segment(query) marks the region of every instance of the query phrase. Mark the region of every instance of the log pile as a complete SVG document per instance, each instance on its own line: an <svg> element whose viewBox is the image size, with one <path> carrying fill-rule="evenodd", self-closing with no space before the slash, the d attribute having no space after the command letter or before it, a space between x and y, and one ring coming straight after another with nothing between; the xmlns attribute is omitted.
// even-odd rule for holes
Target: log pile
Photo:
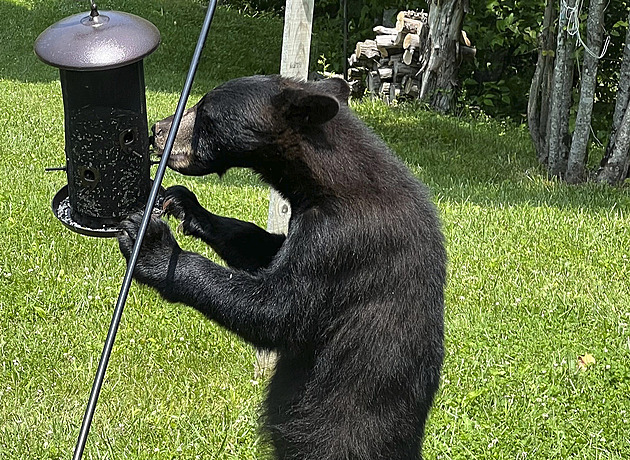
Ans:
<svg viewBox="0 0 630 460"><path fill-rule="evenodd" d="M354 52L348 60L348 80L352 88L353 95L359 97L367 92L374 96L378 96L390 103L400 97L417 98L420 94L422 74L427 65L430 50L427 45L429 32L428 13L421 11L400 11L397 16L395 27L390 28L377 25L373 30L376 35L375 39L357 43ZM476 51L471 45L463 30L460 48L462 58L473 58Z"/></svg>

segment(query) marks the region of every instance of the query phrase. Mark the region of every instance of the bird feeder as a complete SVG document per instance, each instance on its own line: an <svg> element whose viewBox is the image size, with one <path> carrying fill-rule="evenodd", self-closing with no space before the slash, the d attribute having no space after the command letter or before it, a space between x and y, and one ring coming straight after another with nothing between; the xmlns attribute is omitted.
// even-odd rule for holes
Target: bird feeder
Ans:
<svg viewBox="0 0 630 460"><path fill-rule="evenodd" d="M39 36L35 43L35 52L42 61L59 69L64 106L65 146L66 165L67 183L52 200L53 212L65 226L78 233L94 236L115 236L121 220L132 213L144 208L151 188L150 169L149 138L147 122L143 60L159 46L160 33L152 23L135 15L114 11L99 12L95 4L91 2L91 11L70 16L52 25Z"/></svg>

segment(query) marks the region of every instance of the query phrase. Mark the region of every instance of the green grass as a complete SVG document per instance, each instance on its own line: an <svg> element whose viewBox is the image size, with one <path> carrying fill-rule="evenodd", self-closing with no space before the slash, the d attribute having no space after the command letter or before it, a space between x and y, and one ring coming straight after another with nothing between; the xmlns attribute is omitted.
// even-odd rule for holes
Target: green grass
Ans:
<svg viewBox="0 0 630 460"><path fill-rule="evenodd" d="M359 115L382 136L432 190L443 217L450 261L446 319L447 351L442 384L427 430L424 455L429 459L621 459L630 458L630 234L628 189L613 189L592 185L574 187L547 180L537 165L526 131L499 123L441 117L409 107L391 108L368 101L352 105ZM63 173L44 173L44 167L63 165L63 111L57 71L37 61L31 49L36 36L48 25L87 6L59 0L53 2L0 0L0 91L0 349L0 457L11 459L67 459L71 455L125 266L114 241L84 237L65 230L49 211L53 195L66 183ZM265 450L257 434L257 408L264 383L253 381L253 351L248 345L183 306L165 304L154 292L133 284L84 457L88 459L247 459L264 458ZM154 22L162 33L163 45L146 60L147 100L151 122L174 111L203 15L200 5L192 1L121 0L99 6L136 13ZM218 9L191 101L221 81L240 75L277 72L282 29L280 19L243 17L230 10ZM233 171L224 178L185 178L169 171L165 184L183 183L197 192L208 208L266 226L267 190L250 173ZM577 367L578 355L592 354L597 362L584 372ZM181 244L212 256L200 243L179 235Z"/></svg>

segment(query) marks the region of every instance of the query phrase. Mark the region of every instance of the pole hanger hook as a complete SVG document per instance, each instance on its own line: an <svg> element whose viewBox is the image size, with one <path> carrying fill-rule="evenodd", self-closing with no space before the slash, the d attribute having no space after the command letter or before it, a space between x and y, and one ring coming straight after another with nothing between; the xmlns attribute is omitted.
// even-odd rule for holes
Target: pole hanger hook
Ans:
<svg viewBox="0 0 630 460"><path fill-rule="evenodd" d="M93 17L99 16L99 12L98 11L97 6L94 0L90 0L90 17L95 18Z"/></svg>

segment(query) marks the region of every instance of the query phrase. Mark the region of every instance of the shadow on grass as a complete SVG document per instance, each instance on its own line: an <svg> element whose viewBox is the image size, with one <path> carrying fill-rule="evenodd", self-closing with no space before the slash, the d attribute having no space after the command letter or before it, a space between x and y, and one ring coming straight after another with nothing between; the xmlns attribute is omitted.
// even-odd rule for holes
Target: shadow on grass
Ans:
<svg viewBox="0 0 630 460"><path fill-rule="evenodd" d="M573 187L547 180L537 163L527 132L495 122L473 122L444 117L412 107L393 109L367 103L359 106L357 111L393 148L431 188L439 199L467 201L496 206L525 203L557 206L607 208L630 205L629 191L591 185ZM219 7L212 25L196 78L194 91L204 93L223 81L245 75L278 73L283 24L280 18L243 16L232 10ZM203 2L195 0L171 0L164 2L157 0L120 0L115 3L101 3L101 11L111 8L138 15L154 23L161 33L162 41L158 49L144 61L147 90L177 94L181 91L205 12ZM33 45L38 35L50 25L65 17L87 10L88 3L63 0L36 3L31 9L6 0L0 0L0 15L4 20L5 27L0 28L0 78L32 83L58 81L58 71L38 60L33 51Z"/></svg>
<svg viewBox="0 0 630 460"><path fill-rule="evenodd" d="M216 13L197 74L195 85L199 92L206 92L221 82L244 75L278 73L282 35L282 20L278 18L254 18L241 16L235 11L219 8ZM145 73L147 89L153 91L179 93L182 89L206 10L200 2L188 0L172 0L168 2L123 0L119 3L98 3L102 10L115 9L140 16L152 22L160 31L162 40L158 49L145 59ZM5 26L0 29L0 78L29 82L50 82L58 79L58 70L39 61L33 50L36 37L49 26L67 16L87 11L88 2L57 0L48 3L38 2L32 9L4 0L0 0L0 16Z"/></svg>
<svg viewBox="0 0 630 460"><path fill-rule="evenodd" d="M34 42L39 33L47 27L49 19L51 23L56 21L50 15L50 6L46 6L40 11L32 11L22 6L4 0L0 0L0 16L3 20L3 27L0 27L0 78L29 82L48 82L58 78L57 71L41 63L34 54L33 47Z"/></svg>
<svg viewBox="0 0 630 460"><path fill-rule="evenodd" d="M548 179L544 170L538 163L527 129L490 121L461 120L454 117L446 117L411 106L382 110L377 104L367 103L357 107L357 112L393 149L431 189L437 199L455 202L469 202L485 206L505 206L526 204L537 206L600 209L627 208L630 204L630 188L614 188L591 183L574 186Z"/></svg>

